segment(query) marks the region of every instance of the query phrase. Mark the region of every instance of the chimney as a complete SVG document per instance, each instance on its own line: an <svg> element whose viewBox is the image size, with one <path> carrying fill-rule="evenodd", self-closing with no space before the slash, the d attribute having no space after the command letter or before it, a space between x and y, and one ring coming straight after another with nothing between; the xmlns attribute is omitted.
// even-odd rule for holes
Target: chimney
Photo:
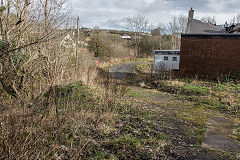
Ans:
<svg viewBox="0 0 240 160"><path fill-rule="evenodd" d="M194 15L194 11L192 7L191 10L189 12L188 22L192 22L193 20Z"/></svg>

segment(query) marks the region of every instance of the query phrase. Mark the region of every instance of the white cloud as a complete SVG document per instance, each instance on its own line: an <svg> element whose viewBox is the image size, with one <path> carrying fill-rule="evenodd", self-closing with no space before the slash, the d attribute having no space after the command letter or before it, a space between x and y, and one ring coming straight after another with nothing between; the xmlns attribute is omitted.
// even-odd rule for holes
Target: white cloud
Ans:
<svg viewBox="0 0 240 160"><path fill-rule="evenodd" d="M190 7L194 7L196 11L196 16L199 17L210 15L208 16L215 16L218 23L223 23L230 18L240 10L237 10L236 6L240 6L240 0L69 0L72 2L72 6L76 15L80 17L83 26L91 27L98 26L101 28L117 28L114 26L122 26L122 18L130 17L137 14L144 14L150 21L152 23L156 25L159 23L167 24L172 18L172 16L183 15L188 15L188 11Z"/></svg>
<svg viewBox="0 0 240 160"><path fill-rule="evenodd" d="M207 0L207 6L209 9L213 9L212 10L221 12L224 11L231 9L231 10L235 10L236 9L231 7L231 6L235 6L235 7L240 5L240 1L238 0Z"/></svg>

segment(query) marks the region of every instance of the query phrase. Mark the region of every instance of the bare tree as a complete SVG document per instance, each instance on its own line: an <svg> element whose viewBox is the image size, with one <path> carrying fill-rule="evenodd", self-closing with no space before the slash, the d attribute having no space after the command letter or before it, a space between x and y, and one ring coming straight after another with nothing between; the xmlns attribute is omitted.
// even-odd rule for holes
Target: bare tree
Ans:
<svg viewBox="0 0 240 160"><path fill-rule="evenodd" d="M151 31L151 33L153 36L156 35L161 35L166 34L167 30L166 26L164 24L160 23Z"/></svg>
<svg viewBox="0 0 240 160"><path fill-rule="evenodd" d="M233 17L230 21L230 23L237 24L239 24L240 22L240 13L236 14L238 15L233 16Z"/></svg>
<svg viewBox="0 0 240 160"><path fill-rule="evenodd" d="M140 42L142 35L144 35L146 33L151 31L152 27L152 26L149 21L144 15L140 14L132 17L127 18L126 21L127 25L126 23L126 28L131 31L135 33L135 36L133 38L137 52L138 56L140 53Z"/></svg>
<svg viewBox="0 0 240 160"><path fill-rule="evenodd" d="M170 21L168 25L168 29L171 34L178 33L184 33L186 30L186 28L188 20L186 16L178 15L180 16L174 16L171 21Z"/></svg>
<svg viewBox="0 0 240 160"><path fill-rule="evenodd" d="M238 23L239 25L240 21L240 13L238 13L235 17L236 23Z"/></svg>
<svg viewBox="0 0 240 160"><path fill-rule="evenodd" d="M168 26L168 30L169 32L172 36L172 49L179 49L180 45L180 35L181 33L185 33L188 20L187 17L181 15L177 17L175 15L169 23Z"/></svg>
<svg viewBox="0 0 240 160"><path fill-rule="evenodd" d="M143 33L149 31L150 24L148 19L145 16L145 15L140 14L132 17L130 17L126 19L127 25L127 29L134 32Z"/></svg>
<svg viewBox="0 0 240 160"><path fill-rule="evenodd" d="M21 99L21 91L23 91L24 83L27 82L27 78L30 75L34 75L36 79L39 75L49 75L49 64L53 63L52 59L54 59L53 55L56 55L53 50L57 45L54 40L60 37L63 32L60 28L67 23L67 17L70 12L64 6L66 0L39 0L31 1L27 0L23 1L19 0L7 0L2 3L2 7L0 9L0 43L1 41L0 50L0 62L3 70L0 74L0 84L5 91L12 96ZM51 42L51 45L46 44ZM34 65L31 68L30 65Z"/></svg>
<svg viewBox="0 0 240 160"><path fill-rule="evenodd" d="M216 24L216 20L214 16L213 17L207 16L203 17L199 20L205 23L215 24L214 25Z"/></svg>

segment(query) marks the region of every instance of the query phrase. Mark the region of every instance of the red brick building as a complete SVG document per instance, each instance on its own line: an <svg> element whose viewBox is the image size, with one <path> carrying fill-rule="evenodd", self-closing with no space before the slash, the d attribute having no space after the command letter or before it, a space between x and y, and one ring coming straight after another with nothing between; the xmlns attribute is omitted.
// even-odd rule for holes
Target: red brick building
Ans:
<svg viewBox="0 0 240 160"><path fill-rule="evenodd" d="M240 34L182 34L181 47L181 54L180 52L181 57L180 64L180 73L183 75L208 75L210 76L215 75L230 74L240 72Z"/></svg>
<svg viewBox="0 0 240 160"><path fill-rule="evenodd" d="M222 25L218 25L210 23L206 23L199 20L194 19L194 11L192 8L189 12L188 24L187 25L186 34L182 34L181 40L180 63L180 74L183 75L192 75L190 76L199 75L210 76L215 75L230 74L240 72L240 34L236 34L240 25L231 25L230 28L228 24Z"/></svg>

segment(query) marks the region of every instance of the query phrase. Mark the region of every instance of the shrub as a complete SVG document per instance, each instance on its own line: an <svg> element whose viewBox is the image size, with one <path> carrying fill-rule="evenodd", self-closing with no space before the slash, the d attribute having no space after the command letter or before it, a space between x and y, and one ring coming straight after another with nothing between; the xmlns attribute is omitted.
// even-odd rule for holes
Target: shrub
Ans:
<svg viewBox="0 0 240 160"><path fill-rule="evenodd" d="M107 56L107 58L110 52L110 50L103 42L99 37L100 36L93 36L89 42L89 50L94 53L94 56L96 57L100 57Z"/></svg>

